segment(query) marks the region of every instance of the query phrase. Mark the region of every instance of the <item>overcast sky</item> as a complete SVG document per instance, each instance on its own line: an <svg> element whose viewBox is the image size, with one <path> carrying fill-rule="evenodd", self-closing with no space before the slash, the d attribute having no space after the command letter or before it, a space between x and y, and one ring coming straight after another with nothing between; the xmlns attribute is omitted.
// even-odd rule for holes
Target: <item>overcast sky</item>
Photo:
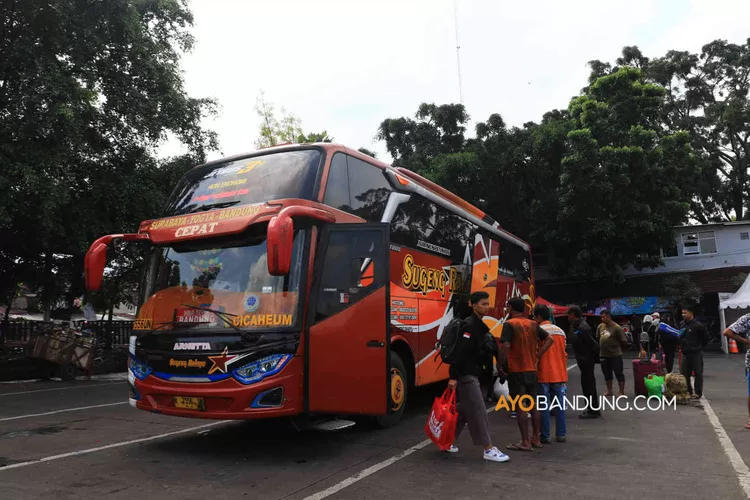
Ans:
<svg viewBox="0 0 750 500"><path fill-rule="evenodd" d="M194 97L215 97L221 105L219 117L204 124L218 132L221 151L210 155L210 159L253 150L260 124L254 106L262 89L268 101L298 116L306 133L326 130L338 142L353 148L366 147L376 152L381 160L390 161L383 144L373 140L380 122L387 117L413 116L421 102L447 103L460 102L456 55L456 31L453 0L316 0L191 0L190 5L195 18L196 48L183 59L187 91ZM562 1L456 0L464 102L470 115L469 134L473 134L475 124L498 112L510 126L539 120L545 111L565 107L587 82L589 59L614 62L624 45L638 45L647 57L661 57L668 49L699 51L702 45L720 37L737 44L750 37L750 2L743 0L572 0ZM172 140L161 149L161 155L179 154L182 149Z"/></svg>

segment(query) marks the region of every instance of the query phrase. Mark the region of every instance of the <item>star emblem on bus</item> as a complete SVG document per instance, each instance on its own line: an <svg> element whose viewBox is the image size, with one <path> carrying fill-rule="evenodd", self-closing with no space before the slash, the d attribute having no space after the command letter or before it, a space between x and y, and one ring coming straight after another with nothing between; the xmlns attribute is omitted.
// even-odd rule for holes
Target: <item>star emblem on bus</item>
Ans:
<svg viewBox="0 0 750 500"><path fill-rule="evenodd" d="M208 358L213 364L211 368L208 373L209 375L215 373L213 372L219 371L223 373L227 373L227 366L233 362L238 355L228 355L228 349L226 346L222 354L217 356L209 356Z"/></svg>

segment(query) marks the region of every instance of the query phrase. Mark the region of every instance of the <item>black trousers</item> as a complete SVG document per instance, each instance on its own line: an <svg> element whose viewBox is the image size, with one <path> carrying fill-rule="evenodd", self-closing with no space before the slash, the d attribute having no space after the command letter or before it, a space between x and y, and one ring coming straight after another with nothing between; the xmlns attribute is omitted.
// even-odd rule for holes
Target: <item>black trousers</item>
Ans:
<svg viewBox="0 0 750 500"><path fill-rule="evenodd" d="M683 354L682 363L682 374L686 379L688 391L691 395L695 394L699 396L703 396L703 359L702 352ZM693 370L695 373L695 387L693 388L691 380Z"/></svg>
<svg viewBox="0 0 750 500"><path fill-rule="evenodd" d="M665 356L666 371L668 373L672 372L676 353L676 345L666 345L662 344L662 346Z"/></svg>
<svg viewBox="0 0 750 500"><path fill-rule="evenodd" d="M621 383L625 382L623 367L623 360L622 356L617 356L615 357L602 357L601 360L602 371L604 375L605 381L610 381L616 378Z"/></svg>
<svg viewBox="0 0 750 500"><path fill-rule="evenodd" d="M598 407L598 399L595 375L595 363L590 360L588 361L577 361L581 376L581 384L582 392L589 402L589 406Z"/></svg>

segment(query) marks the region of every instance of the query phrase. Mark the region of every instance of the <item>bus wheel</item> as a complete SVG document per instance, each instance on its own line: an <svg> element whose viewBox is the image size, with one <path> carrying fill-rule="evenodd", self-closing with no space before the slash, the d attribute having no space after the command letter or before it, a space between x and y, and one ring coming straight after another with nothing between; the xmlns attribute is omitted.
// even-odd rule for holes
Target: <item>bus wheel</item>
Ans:
<svg viewBox="0 0 750 500"><path fill-rule="evenodd" d="M391 367L390 374L388 409L389 413L381 416L375 417L375 423L378 428L387 428L397 424L400 420L405 410L408 396L408 384L409 384L407 372L400 356L394 352L390 352L390 363Z"/></svg>

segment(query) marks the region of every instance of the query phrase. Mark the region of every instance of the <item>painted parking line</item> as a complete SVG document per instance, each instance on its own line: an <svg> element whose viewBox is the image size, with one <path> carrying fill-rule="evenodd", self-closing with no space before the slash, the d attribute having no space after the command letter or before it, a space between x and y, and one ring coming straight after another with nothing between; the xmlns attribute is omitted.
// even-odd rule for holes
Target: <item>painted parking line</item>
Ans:
<svg viewBox="0 0 750 500"><path fill-rule="evenodd" d="M86 376L80 376L76 377L76 381L116 381L127 380L127 371L119 372ZM47 380L39 379L32 379L18 380L4 381L0 382L0 387L7 385L25 384L43 382L62 382L62 379L58 377L53 377Z"/></svg>
<svg viewBox="0 0 750 500"><path fill-rule="evenodd" d="M143 438L115 443L99 447L86 449L57 455L50 456L35 460L11 464L0 468L0 473L6 470L15 469L52 461L83 455L105 450L127 446L161 439L172 436L189 433L212 427L229 422L230 421L220 421L171 432Z"/></svg>
<svg viewBox="0 0 750 500"><path fill-rule="evenodd" d="M744 492L746 497L750 499L750 470L737 450L717 417L708 401L703 397L701 402L710 421L726 456L731 464L734 470L740 485Z"/></svg>
<svg viewBox="0 0 750 500"><path fill-rule="evenodd" d="M349 477L327 489L316 493L305 498L304 500L322 500L381 470L433 443L429 438L383 461L373 465ZM567 367L568 372L578 365L575 363ZM487 408L487 413L494 411L494 407Z"/></svg>
<svg viewBox="0 0 750 500"><path fill-rule="evenodd" d="M99 408L128 404L128 401L120 401L120 402L80 407L64 409L40 413L23 415L19 416L9 417L0 418L0 422L22 419L37 417L70 412Z"/></svg>
<svg viewBox="0 0 750 500"><path fill-rule="evenodd" d="M4 393L0 394L0 397L6 397L20 395L30 394L44 392L50 392L57 391L78 389L85 388L92 388L113 385L117 385L119 382L105 382L105 383L82 385L54 388L33 390L29 391L20 391Z"/></svg>

